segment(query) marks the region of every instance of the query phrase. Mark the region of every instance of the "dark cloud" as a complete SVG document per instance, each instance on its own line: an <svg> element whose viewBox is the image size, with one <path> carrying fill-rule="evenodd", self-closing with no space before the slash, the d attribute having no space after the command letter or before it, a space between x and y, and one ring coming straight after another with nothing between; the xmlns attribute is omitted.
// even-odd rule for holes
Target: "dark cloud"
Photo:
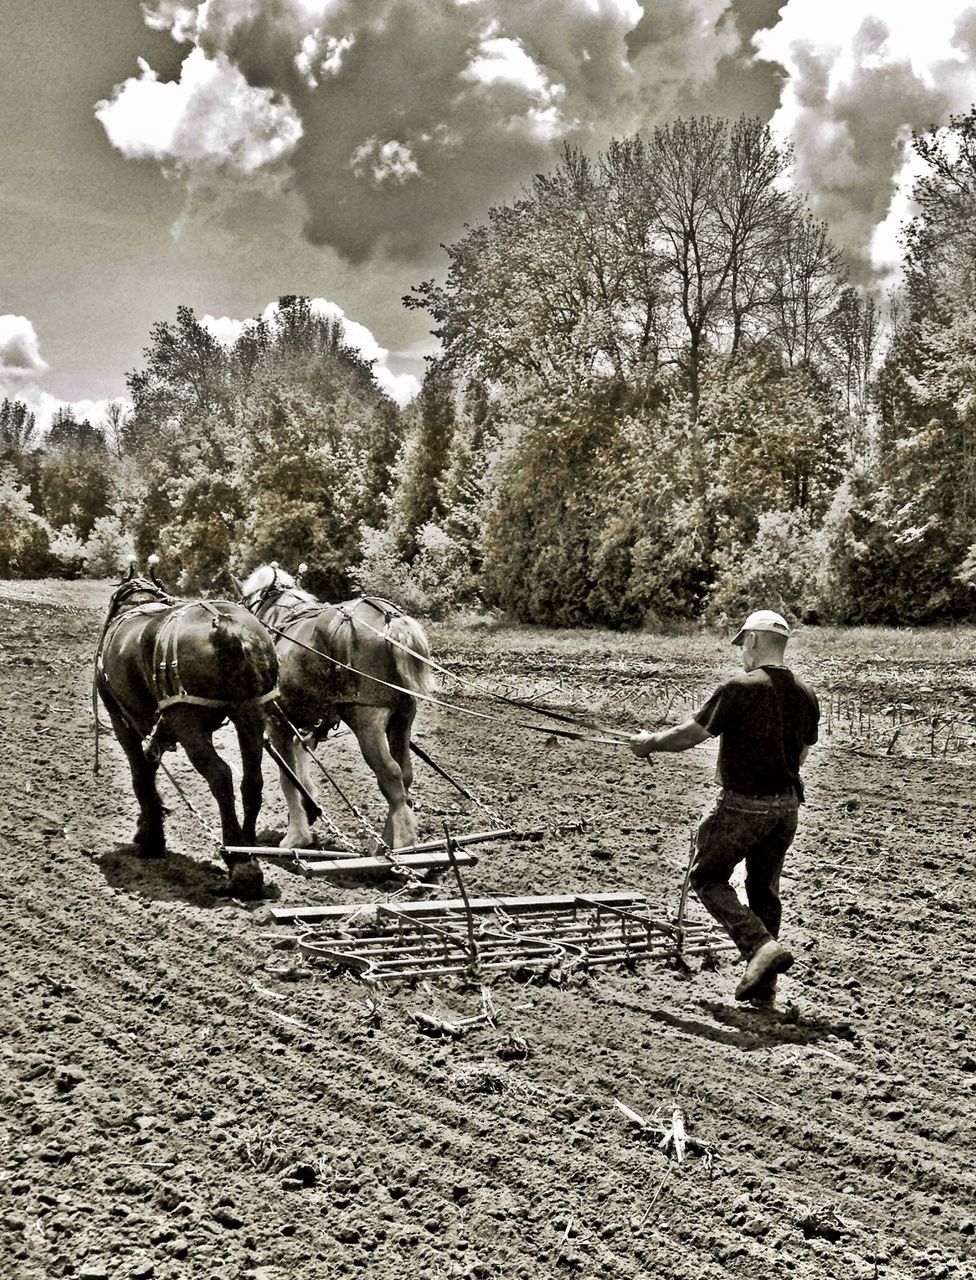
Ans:
<svg viewBox="0 0 976 1280"><path fill-rule="evenodd" d="M833 236L845 249L855 275L866 281L891 270L900 257L897 236L899 219L910 214L909 192L916 173L910 149L911 133L944 123L953 111L966 110L976 95L976 73L971 52L959 55L976 30L973 9L948 0L931 0L925 5L905 7L894 14L877 0L849 0L842 9L821 5L818 0L788 0L776 25L756 36L761 55L786 72L780 108L772 119L775 127L794 144L797 186L809 193L812 209L829 223Z"/></svg>
<svg viewBox="0 0 976 1280"><path fill-rule="evenodd" d="M205 64L217 68L229 87L238 73L252 90L250 98L236 87L241 108L261 126L261 146L270 166L287 166L288 180L307 208L307 235L313 242L333 246L349 259L361 260L380 250L401 258L417 258L498 200L509 198L536 172L550 167L565 141L593 148L671 113L683 92L710 81L721 58L731 56L741 42L734 23L727 21L730 0L662 0L642 7L634 0L212 0L198 6L161 1L150 14L151 23L189 45L195 87L204 78ZM108 109L100 108L109 135L127 155L153 155L192 182L202 172L243 167L211 127L214 145L208 154L198 127L176 127L175 136L196 141L178 152L148 110L148 100L193 114L201 95L165 96L170 87L144 71L117 88ZM251 153L228 123L225 131L244 157Z"/></svg>
<svg viewBox="0 0 976 1280"><path fill-rule="evenodd" d="M863 275L873 270L877 225L891 219L893 194L910 179L905 159L910 131L943 121L975 98L976 7L943 0L897 9L878 0L845 0L843 7L810 0L518 0L158 0L147 19L156 30L168 30L187 50L179 79L163 80L146 64L98 109L111 140L127 155L153 157L198 190L232 174L277 174L304 203L307 238L358 263L379 253L410 262L420 258L553 163L566 141L597 150L613 136L632 132L679 113L754 114L769 120L796 152L796 179Z"/></svg>

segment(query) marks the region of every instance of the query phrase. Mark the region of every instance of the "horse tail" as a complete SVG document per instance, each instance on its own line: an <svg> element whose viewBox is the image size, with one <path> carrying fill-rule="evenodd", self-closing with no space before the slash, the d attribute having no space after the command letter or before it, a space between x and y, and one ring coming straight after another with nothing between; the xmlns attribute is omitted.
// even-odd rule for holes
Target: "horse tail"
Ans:
<svg viewBox="0 0 976 1280"><path fill-rule="evenodd" d="M387 629L387 635L393 643L392 648L399 680L402 686L416 693L427 694L432 691L434 684L432 668L424 659L430 658L430 645L424 630L415 620L403 614L390 620Z"/></svg>
<svg viewBox="0 0 976 1280"><path fill-rule="evenodd" d="M263 654L245 632L240 620L221 612L214 620L211 629L211 636L222 687L230 701L243 702L262 696L274 687L276 673L273 668L274 650L268 645L268 655Z"/></svg>

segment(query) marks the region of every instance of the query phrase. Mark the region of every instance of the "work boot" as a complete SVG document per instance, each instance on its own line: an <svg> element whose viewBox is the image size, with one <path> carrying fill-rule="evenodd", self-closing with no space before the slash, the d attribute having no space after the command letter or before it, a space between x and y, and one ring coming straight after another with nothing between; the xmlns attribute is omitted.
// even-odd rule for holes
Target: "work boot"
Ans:
<svg viewBox="0 0 976 1280"><path fill-rule="evenodd" d="M794 962L794 956L776 941L771 939L756 950L748 962L745 972L735 991L735 999L742 1001L751 1000L757 990L761 990L764 980L786 971Z"/></svg>
<svg viewBox="0 0 976 1280"><path fill-rule="evenodd" d="M775 974L764 977L748 999L748 1003L757 1010L763 1012L770 1012L776 1009L777 978Z"/></svg>

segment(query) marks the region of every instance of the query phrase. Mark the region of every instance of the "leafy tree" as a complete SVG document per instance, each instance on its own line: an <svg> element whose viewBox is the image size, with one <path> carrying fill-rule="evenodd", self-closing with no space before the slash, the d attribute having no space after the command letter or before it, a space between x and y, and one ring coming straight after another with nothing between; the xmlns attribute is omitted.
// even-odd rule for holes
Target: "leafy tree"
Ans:
<svg viewBox="0 0 976 1280"><path fill-rule="evenodd" d="M927 166L912 192L918 211L906 229L906 280L895 330L874 386L880 421L880 475L890 499L892 551L901 572L888 580L890 590L899 582L903 594L894 600L901 615L916 620L973 615L972 594L958 576L976 536L976 410L972 390L976 373L976 272L973 255L976 245L976 109L952 118L945 128L914 139L915 150Z"/></svg>
<svg viewBox="0 0 976 1280"><path fill-rule="evenodd" d="M675 335L684 351L679 357L688 379L690 421L697 422L701 390L701 365L708 336L726 325L731 329L731 349L739 348L748 319L766 302L762 289L786 201L776 183L786 168L786 157L777 149L766 126L757 121L741 120L734 125L719 119L695 117L656 127L643 157L653 217L650 230L662 256L679 325Z"/></svg>
<svg viewBox="0 0 976 1280"><path fill-rule="evenodd" d="M918 620L905 609L911 598L911 589L905 578L903 558L899 555L893 532L893 511L890 493L880 484L878 474L869 466L857 465L837 490L822 525L823 559L818 591L819 605L824 619L841 623L863 623L886 624Z"/></svg>
<svg viewBox="0 0 976 1280"><path fill-rule="evenodd" d="M473 590L466 549L437 525L428 522L418 532L418 550L411 565L402 558L392 532L366 526L360 532L361 546L358 563L349 569L356 591L385 597L410 614L440 618L475 603L477 598Z"/></svg>
<svg viewBox="0 0 976 1280"><path fill-rule="evenodd" d="M234 344L220 344L186 307L178 308L176 323L154 325L145 369L127 376L133 409L127 432L141 475L129 478L128 495L120 508L132 525L141 554L156 549L171 562L182 586L225 588L232 565L241 568L255 558L305 559L313 566L310 582L331 593L348 589L347 566L357 553L359 524L382 519L403 429L398 409L377 389L370 364L346 345L342 324L315 312L308 297L282 296L272 318L246 324Z"/></svg>
<svg viewBox="0 0 976 1280"><path fill-rule="evenodd" d="M29 499L29 489L20 483L15 468L9 464L0 464L0 577L36 577L47 571L52 530L46 521L35 513Z"/></svg>
<svg viewBox="0 0 976 1280"><path fill-rule="evenodd" d="M642 367L656 346L657 296L654 261L642 229L635 228L641 210L634 205L628 146L615 143L608 158L593 162L576 149L567 147L553 172L537 176L530 191L512 205L490 208L485 224L471 228L456 244L446 247L450 262L444 286L424 281L403 300L408 307L427 309L434 319L434 333L442 340L446 361L463 381L517 384L526 378L548 389L583 387L590 379L621 378Z"/></svg>
<svg viewBox="0 0 976 1280"><path fill-rule="evenodd" d="M5 397L0 403L0 458L9 461L20 461L36 443L36 416L23 401L11 400Z"/></svg>
<svg viewBox="0 0 976 1280"><path fill-rule="evenodd" d="M611 625L659 625L670 619L688 619L697 615L711 581L712 561L706 530L708 517L692 481L685 400L681 390L662 388L658 397L626 408L619 421L615 447L606 458L596 499L602 515L594 548L593 569L586 595L595 618Z"/></svg>
<svg viewBox="0 0 976 1280"><path fill-rule="evenodd" d="M784 180L790 159L759 120L693 117L658 126L646 135L616 140L594 161L572 148L516 202L495 208L451 247L445 284L423 283L404 301L430 310L449 367L461 385L487 386L504 423L502 462L493 472L473 466L483 491L461 496L462 460L474 457L459 423L439 497L446 507L439 522L467 545L488 597L532 619L560 610L564 620L638 620L650 610L696 611L711 588L718 548L755 532L763 510L801 508L822 512L839 474L846 426L830 388L832 325L843 283L839 253ZM643 432L651 461L643 466L634 441ZM600 564L596 577L581 568L589 557Z"/></svg>
<svg viewBox="0 0 976 1280"><path fill-rule="evenodd" d="M441 482L450 459L456 416L454 383L449 371L441 361L433 361L429 366L417 400L412 408L411 419L397 465L397 480L391 499L391 523L406 559L412 560L418 549L416 533L426 523L443 517L445 508Z"/></svg>
<svg viewBox="0 0 976 1280"><path fill-rule="evenodd" d="M877 311L862 303L855 289L844 285L844 273L840 251L830 240L826 224L813 218L805 206L793 205L785 210L771 261L771 314L769 334L777 341L791 366L813 366L840 345L847 356L847 390L853 392L852 372L855 367L865 379L877 323Z"/></svg>
<svg viewBox="0 0 976 1280"><path fill-rule="evenodd" d="M709 597L707 613L711 620L726 623L733 619L740 619L761 601L764 607L772 608L790 618L818 620L821 606L820 587L824 561L824 534L808 508L783 511L765 511L759 515L755 534L751 538L733 542L717 552L716 585Z"/></svg>
<svg viewBox="0 0 976 1280"><path fill-rule="evenodd" d="M830 317L826 338L828 357L832 362L844 399L848 425L846 448L850 463L866 452L869 442L868 422L870 409L871 383L879 347L880 323L880 309L870 295L864 295L852 286L845 286Z"/></svg>
<svg viewBox="0 0 976 1280"><path fill-rule="evenodd" d="M415 580L410 567L401 556L395 537L390 531L364 525L360 531L360 548L355 564L350 566L349 571L354 590L360 593L375 595L392 602L409 614L423 617L428 611L429 601Z"/></svg>
<svg viewBox="0 0 976 1280"><path fill-rule="evenodd" d="M114 467L101 432L87 420L77 420L69 409L63 407L56 414L38 457L34 481L35 505L53 528L69 526L82 541L90 535L96 519L109 513L114 494Z"/></svg>
<svg viewBox="0 0 976 1280"><path fill-rule="evenodd" d="M231 384L231 361L226 349L210 331L197 320L189 307L179 306L174 324L162 321L152 325L150 345L145 349L146 368L129 373L126 379L132 404L131 438L134 448L151 450L160 431L179 427L193 421L220 422L233 427L233 398Z"/></svg>
<svg viewBox="0 0 976 1280"><path fill-rule="evenodd" d="M913 136L913 149L926 166L911 195L917 211L904 232L906 291L913 318L924 313L936 320L948 320L958 305L972 300L976 289L976 105L968 113L952 116L946 126Z"/></svg>
<svg viewBox="0 0 976 1280"><path fill-rule="evenodd" d="M306 581L311 591L330 599L344 599L350 592L349 566L358 559L362 511L368 507L366 471L356 446L355 402L350 395L322 404L291 387L267 384L255 406L241 459L239 496L245 495L236 539L235 560L244 569L249 561L274 559L293 568L302 560L310 566Z"/></svg>
<svg viewBox="0 0 976 1280"><path fill-rule="evenodd" d="M736 541L755 535L763 512L804 510L817 517L823 514L841 477L844 460L843 417L831 388L808 367L789 368L775 349L757 346L737 359L715 357L701 414L708 469L707 506L716 521Z"/></svg>
<svg viewBox="0 0 976 1280"><path fill-rule="evenodd" d="M612 385L593 390L582 403L578 397L553 397L544 404L532 399L507 405L501 445L484 514L482 584L486 601L529 621L565 626L617 619L600 617L588 597L594 582L593 561L604 515L598 497L619 444L620 407Z"/></svg>
<svg viewBox="0 0 976 1280"><path fill-rule="evenodd" d="M131 411L122 399L116 398L107 403L100 428L100 432L109 451L115 459L120 461L128 456L133 450L133 427Z"/></svg>
<svg viewBox="0 0 976 1280"><path fill-rule="evenodd" d="M95 521L92 532L84 545L85 570L88 576L95 578L110 578L120 573L125 569L130 555L134 553L134 545L118 517L113 515L102 517Z"/></svg>
<svg viewBox="0 0 976 1280"><path fill-rule="evenodd" d="M426 611L431 617L440 618L474 604L477 598L472 582L466 547L433 522L427 522L418 531L418 553L411 567L411 576L426 600Z"/></svg>
<svg viewBox="0 0 976 1280"><path fill-rule="evenodd" d="M64 526L53 534L50 541L49 549L52 571L61 577L75 578L80 576L85 565L85 545L70 526Z"/></svg>

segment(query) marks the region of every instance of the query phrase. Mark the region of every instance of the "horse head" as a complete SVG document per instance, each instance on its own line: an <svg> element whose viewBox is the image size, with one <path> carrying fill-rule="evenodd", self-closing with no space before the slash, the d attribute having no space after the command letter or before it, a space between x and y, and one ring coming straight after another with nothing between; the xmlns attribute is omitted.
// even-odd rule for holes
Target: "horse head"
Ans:
<svg viewBox="0 0 976 1280"><path fill-rule="evenodd" d="M148 560L149 576L137 575L135 571L135 556L129 558L129 568L127 574L120 581L110 598L108 613L109 621L121 610L153 602L167 605L178 603L167 591L154 571L159 558L151 555Z"/></svg>
<svg viewBox="0 0 976 1280"><path fill-rule="evenodd" d="M273 561L254 570L242 584L241 593L245 606L259 618L274 605L281 603L291 607L297 604L315 603L315 597L302 589L295 577L283 570ZM304 564L299 568L299 574L307 568Z"/></svg>

